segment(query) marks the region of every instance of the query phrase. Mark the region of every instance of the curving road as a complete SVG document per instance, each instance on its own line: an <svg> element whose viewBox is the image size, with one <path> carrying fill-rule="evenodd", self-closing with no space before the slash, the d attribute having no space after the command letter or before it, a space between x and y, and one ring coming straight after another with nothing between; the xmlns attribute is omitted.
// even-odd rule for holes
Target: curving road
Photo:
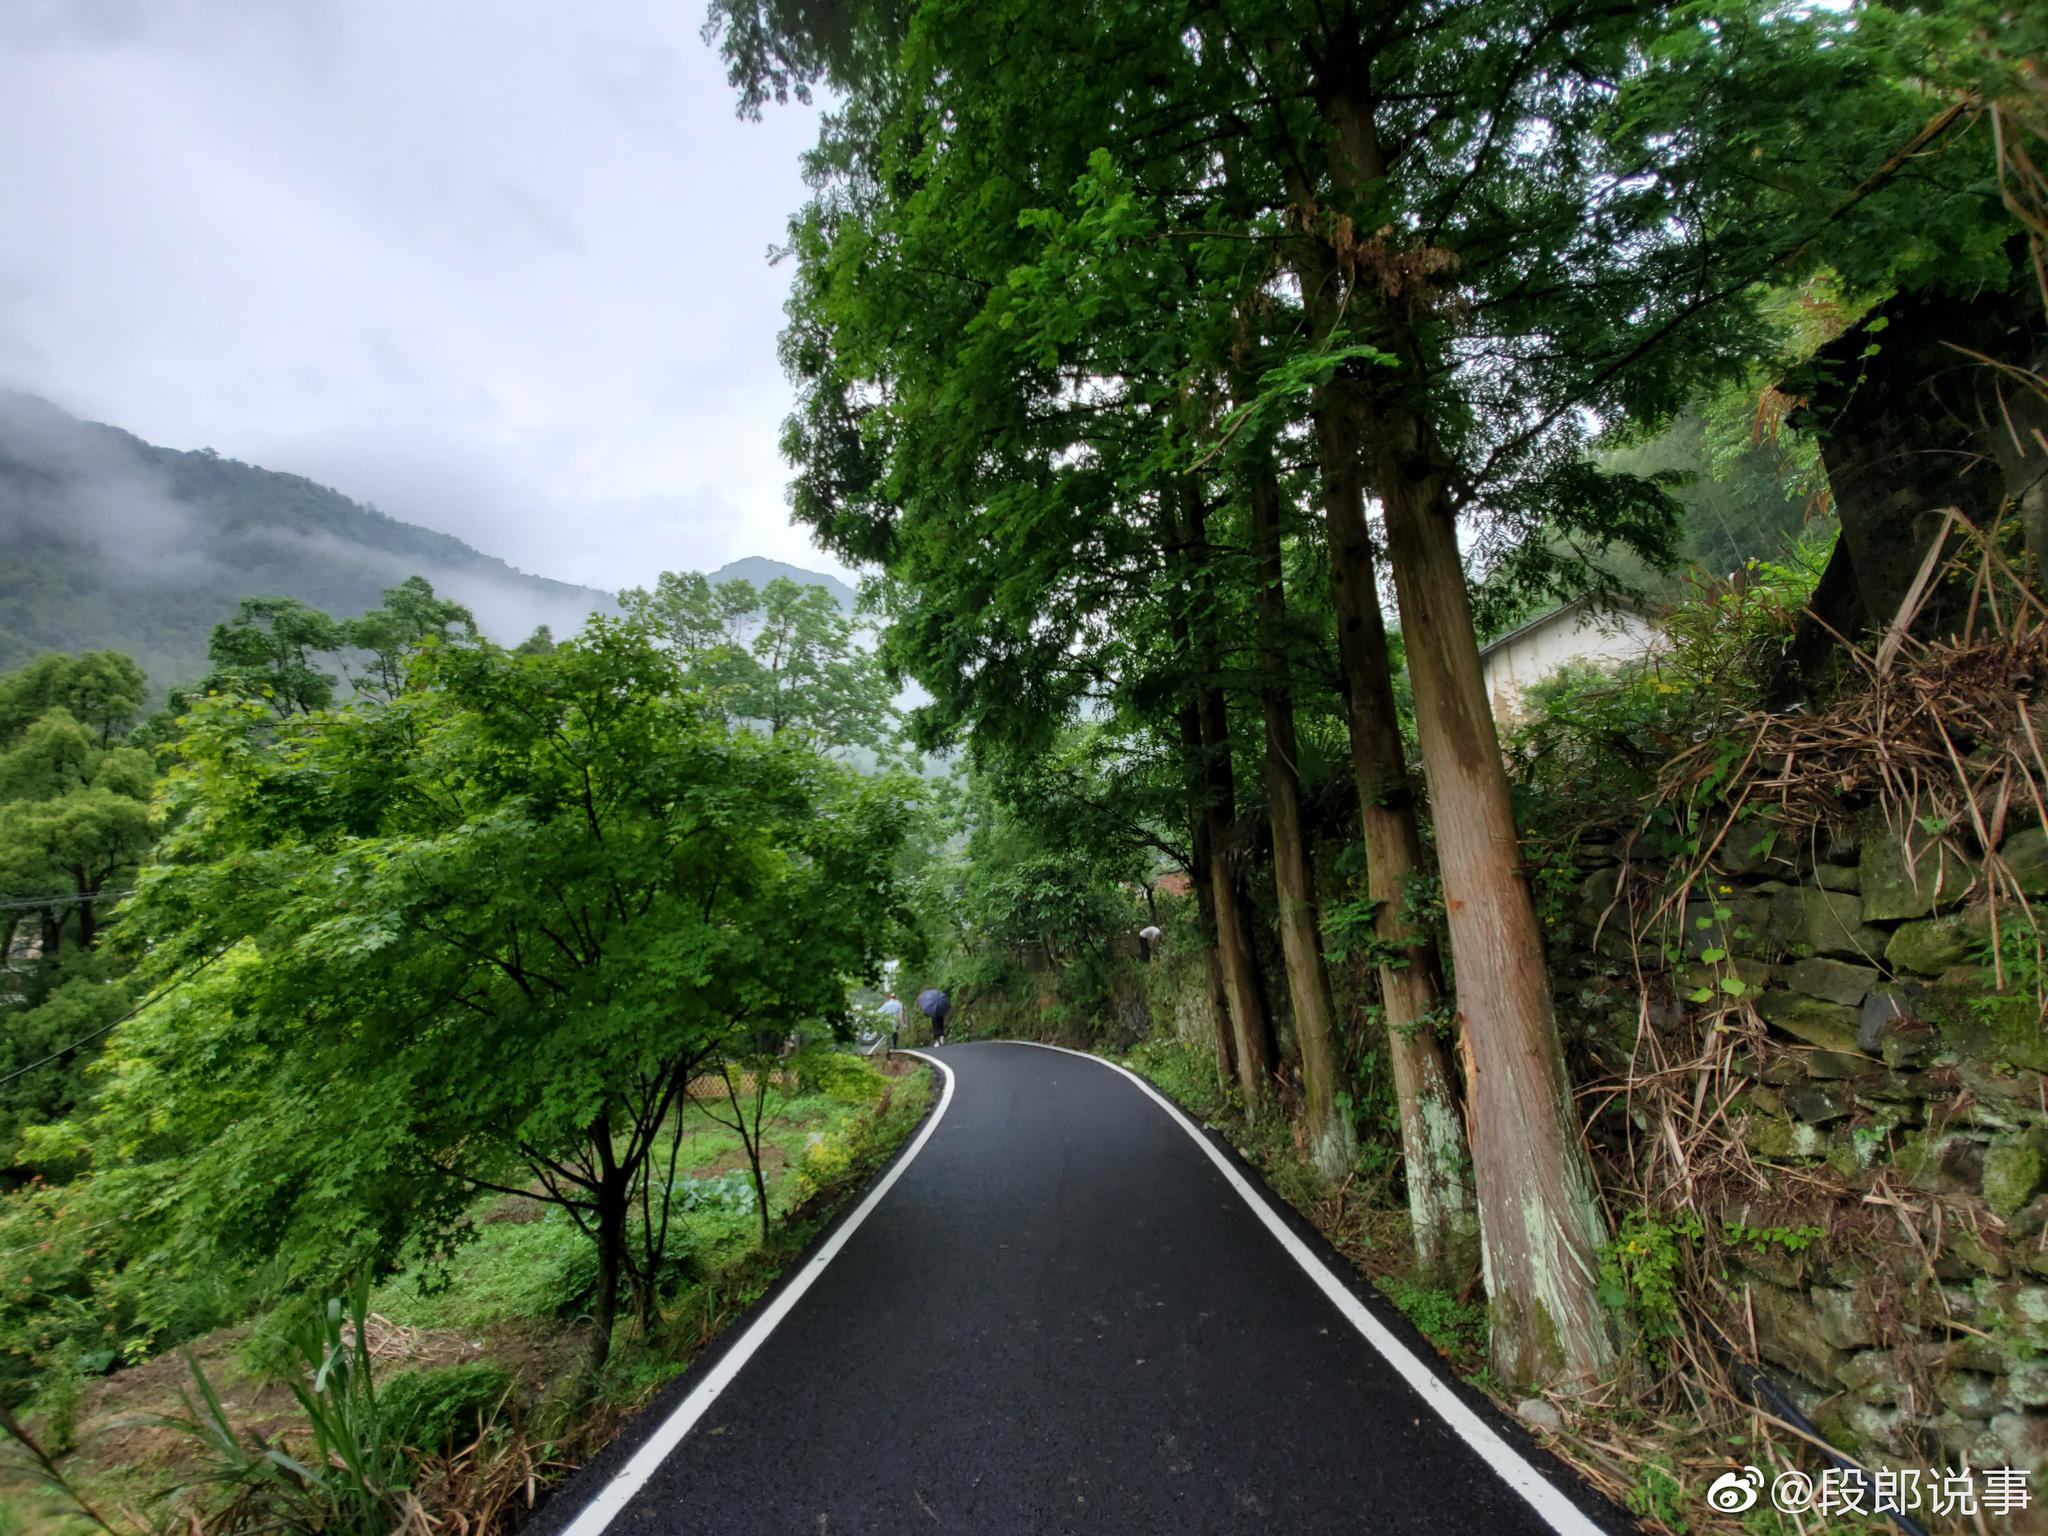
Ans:
<svg viewBox="0 0 2048 1536"><path fill-rule="evenodd" d="M1591 1532L1628 1527L1489 1408L1437 1379L1427 1347L1297 1222L1252 1193L1232 1158L1120 1070L1088 1057L1020 1044L976 1043L928 1053L953 1075L950 1092L902 1161L721 1351L697 1363L624 1438L553 1497L538 1519L547 1536L787 1533L791 1536L1054 1533Z"/></svg>

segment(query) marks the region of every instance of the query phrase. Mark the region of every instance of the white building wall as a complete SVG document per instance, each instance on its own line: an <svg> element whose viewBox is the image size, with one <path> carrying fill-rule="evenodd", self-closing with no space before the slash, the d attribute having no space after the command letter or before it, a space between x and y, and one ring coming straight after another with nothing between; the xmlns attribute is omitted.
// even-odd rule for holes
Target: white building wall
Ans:
<svg viewBox="0 0 2048 1536"><path fill-rule="evenodd" d="M1574 604L1497 643L1484 657L1485 683L1496 721L1507 723L1520 718L1522 692L1573 662L1610 663L1636 659L1649 652L1656 634L1648 622L1631 612L1596 614Z"/></svg>

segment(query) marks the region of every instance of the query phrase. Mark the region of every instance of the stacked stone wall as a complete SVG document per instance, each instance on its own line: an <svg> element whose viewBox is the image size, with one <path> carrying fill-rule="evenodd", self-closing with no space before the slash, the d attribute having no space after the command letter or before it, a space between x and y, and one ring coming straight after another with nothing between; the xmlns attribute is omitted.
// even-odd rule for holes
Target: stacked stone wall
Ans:
<svg viewBox="0 0 2048 1536"><path fill-rule="evenodd" d="M2035 826L2002 837L1994 859L1958 855L1955 840L1875 814L1794 850L1740 822L1696 879L1680 884L1667 864L1634 856L1624 841L1580 846L1575 904L1563 920L1576 945L1558 971L1566 1028L1642 1028L1695 1040L1721 1029L1740 1041L1711 1090L1725 1096L1725 1129L1745 1147L1752 1172L1719 1187L1726 1270L1716 1288L1726 1333L1751 1342L1830 1436L1881 1463L2011 1465L2048 1473L2048 1045L2029 904L2048 895L2048 838Z"/></svg>

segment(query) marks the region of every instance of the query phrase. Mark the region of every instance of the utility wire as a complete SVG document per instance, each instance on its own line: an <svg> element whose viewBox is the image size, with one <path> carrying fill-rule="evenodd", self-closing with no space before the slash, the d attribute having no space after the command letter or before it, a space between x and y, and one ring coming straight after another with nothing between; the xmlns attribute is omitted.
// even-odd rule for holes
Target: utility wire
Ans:
<svg viewBox="0 0 2048 1536"><path fill-rule="evenodd" d="M134 894L134 887L126 890L113 891L101 890L86 894L0 900L0 910L32 910L112 900Z"/></svg>
<svg viewBox="0 0 2048 1536"><path fill-rule="evenodd" d="M129 1020L212 965L228 951L223 950L159 989L126 1013L105 1025L82 1036L40 1059L0 1076L0 1085L5 1085L37 1069L57 1061L83 1045L106 1034L119 1025Z"/></svg>

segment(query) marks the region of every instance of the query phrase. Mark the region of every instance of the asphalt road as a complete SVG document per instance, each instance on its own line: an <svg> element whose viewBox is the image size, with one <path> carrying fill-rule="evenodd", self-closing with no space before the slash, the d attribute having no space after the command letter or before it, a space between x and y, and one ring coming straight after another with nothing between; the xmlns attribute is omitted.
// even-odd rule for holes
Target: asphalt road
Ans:
<svg viewBox="0 0 2048 1536"><path fill-rule="evenodd" d="M540 1514L549 1534L787 1533L791 1536L928 1533L1488 1532L1619 1529L1625 1525L1469 1394L1413 1385L1347 1314L1363 1300L1374 1321L1434 1363L1407 1325L1351 1278L1316 1281L1182 1125L1120 1072L1094 1060L1024 1045L980 1043L930 1053L956 1073L953 1095L928 1140L672 1450L635 1456L680 1404L699 1407L720 1359L701 1360L614 1449L578 1475ZM1290 1216L1273 1219L1319 1255L1329 1252Z"/></svg>

